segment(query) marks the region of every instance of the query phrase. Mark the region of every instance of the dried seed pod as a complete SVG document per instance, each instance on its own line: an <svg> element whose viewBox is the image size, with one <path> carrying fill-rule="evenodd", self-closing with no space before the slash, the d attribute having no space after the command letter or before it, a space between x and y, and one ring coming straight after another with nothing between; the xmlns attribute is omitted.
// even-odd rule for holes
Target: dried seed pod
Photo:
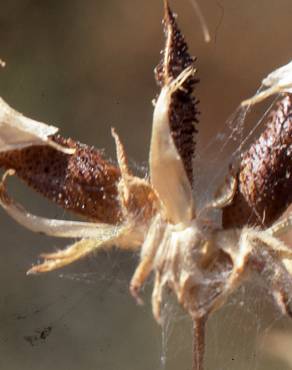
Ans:
<svg viewBox="0 0 292 370"><path fill-rule="evenodd" d="M18 177L22 179L27 185L64 208L84 216L88 219L114 224L118 223L122 219L121 211L118 200L118 192L117 187L120 176L120 172L117 167L104 160L100 152L96 149L70 139L64 139L59 135L51 136L51 140L57 144L69 148L75 148L75 153L70 155L55 149L49 146L32 146L18 150L14 150L0 153L0 167L7 169L14 169Z"/></svg>
<svg viewBox="0 0 292 370"><path fill-rule="evenodd" d="M192 162L195 151L195 145L194 136L197 132L196 123L198 123L198 111L197 107L198 101L193 95L194 86L199 81L191 75L184 81L181 89L179 89L172 94L172 99L169 111L169 119L172 136L177 149L183 161L186 173L191 184L193 183L193 166ZM181 72L194 64L195 58L190 55L188 50L188 46L176 22L175 16L168 5L167 1L165 1L165 7L164 24L166 41L161 60L155 69L155 77L158 85L162 87L180 75Z"/></svg>
<svg viewBox="0 0 292 370"><path fill-rule="evenodd" d="M223 210L223 225L225 228L234 227L241 227L247 224L265 227L271 225L288 207L292 201L292 98L292 94L287 94L284 98L280 100L268 118L266 129L243 156L241 162L238 174L238 189L231 205L227 207Z"/></svg>

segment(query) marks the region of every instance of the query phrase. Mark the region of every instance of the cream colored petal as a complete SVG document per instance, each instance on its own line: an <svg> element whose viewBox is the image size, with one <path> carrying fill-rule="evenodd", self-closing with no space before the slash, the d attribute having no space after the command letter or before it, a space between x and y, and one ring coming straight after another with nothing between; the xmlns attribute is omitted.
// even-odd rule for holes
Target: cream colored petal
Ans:
<svg viewBox="0 0 292 370"><path fill-rule="evenodd" d="M113 241L112 239L110 245L108 240L107 243L103 240L91 239L84 239L77 242L63 250L50 254L43 254L44 262L34 266L26 274L33 274L51 271L63 267L76 261L97 250L103 248L107 247L112 246Z"/></svg>
<svg viewBox="0 0 292 370"><path fill-rule="evenodd" d="M263 79L262 84L267 89L260 91L255 95L252 98L244 100L241 104L243 106L249 105L253 105L257 103L262 101L272 95L279 93L292 93L292 61L287 64L277 69L270 73L267 77Z"/></svg>
<svg viewBox="0 0 292 370"><path fill-rule="evenodd" d="M50 140L49 136L50 136L58 132L58 127L50 126L40 122L31 119L24 116L10 107L1 97L0 100L0 152L18 149L33 145L49 145L60 151L70 154L75 150L63 147Z"/></svg>
<svg viewBox="0 0 292 370"><path fill-rule="evenodd" d="M107 238L119 233L121 226L118 227L106 224L72 221L68 221L53 219L49 219L34 215L25 210L22 206L16 203L5 193L5 198L2 191L0 200L0 204L11 217L18 223L34 232L41 233L51 236L66 238Z"/></svg>
<svg viewBox="0 0 292 370"><path fill-rule="evenodd" d="M151 182L159 197L165 209L166 216L171 222L176 223L188 222L192 219L194 211L194 205L191 185L189 181L181 158L171 135L169 120L169 109L171 101L171 96L174 91L179 88L188 76L188 73L194 73L189 69L182 72L182 74L175 80L163 87L156 103L153 119L152 134L150 152L150 172Z"/></svg>
<svg viewBox="0 0 292 370"><path fill-rule="evenodd" d="M43 262L32 267L26 274L33 274L51 271L63 267L76 261L88 255L101 249L108 249L114 246L116 246L121 249L130 250L137 250L137 241L134 234L131 233L132 228L125 226L121 226L116 228L105 225L104 227L100 224L96 224L97 231L93 239L83 239L67 247L66 249L51 253L47 253L40 255L44 260Z"/></svg>

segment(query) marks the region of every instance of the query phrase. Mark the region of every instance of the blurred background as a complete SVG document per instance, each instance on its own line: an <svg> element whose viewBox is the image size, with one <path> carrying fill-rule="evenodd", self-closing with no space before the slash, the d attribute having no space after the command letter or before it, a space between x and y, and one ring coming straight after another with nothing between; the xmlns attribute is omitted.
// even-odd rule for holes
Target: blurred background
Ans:
<svg viewBox="0 0 292 370"><path fill-rule="evenodd" d="M126 147L133 168L142 173L146 172L153 109L151 101L158 92L153 77L153 70L158 61L163 42L162 23L162 0L110 0L104 1L84 0L41 1L33 0L10 0L1 2L0 19L0 56L7 64L0 72L0 95L14 108L32 118L60 127L61 133L105 150L107 157L115 158L114 144L110 132L112 125L116 128ZM65 245L63 241L32 234L16 224L1 209L0 216L1 246L0 273L0 369L11 370L70 370L110 370L191 369L191 332L189 320L173 304L168 307L169 317L162 331L152 318L150 303L151 283L144 293L145 305L138 308L128 293L128 283L137 262L137 256L114 251L90 257L63 270L36 277L26 277L25 273L41 252L53 250ZM201 82L196 91L201 103L200 139L204 145L237 107L240 101L254 94L263 77L291 59L291 34L292 0L204 0L198 1L210 29L212 40L209 44L204 43L197 16L189 0L172 0L171 5L179 15L178 22L189 44L191 52L198 57L197 67ZM292 330L289 319L281 317L267 293L258 283L256 288L250 284L244 286L208 324L206 369L221 370L285 370L289 368L278 360L262 355L261 339L273 328ZM61 210L34 194L17 181L12 181L11 193L34 213L49 217L61 218L69 217Z"/></svg>

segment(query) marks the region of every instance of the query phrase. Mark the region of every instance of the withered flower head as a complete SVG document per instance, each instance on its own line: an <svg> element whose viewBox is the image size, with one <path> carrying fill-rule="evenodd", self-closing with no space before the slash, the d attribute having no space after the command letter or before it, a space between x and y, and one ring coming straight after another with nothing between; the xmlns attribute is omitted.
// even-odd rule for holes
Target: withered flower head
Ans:
<svg viewBox="0 0 292 370"><path fill-rule="evenodd" d="M155 104L149 157L150 179L142 179L132 174L129 167L125 150L116 132L112 131L117 150L118 167L103 159L97 150L58 136L39 138L37 145L22 135L26 148L4 151L0 156L0 166L12 169L32 187L64 207L70 209L98 222L77 222L47 219L30 214L18 204L7 194L5 179L11 171L6 173L0 187L0 205L18 222L34 231L60 237L82 238L64 250L43 254L43 261L30 269L29 274L50 271L67 265L99 249L115 246L122 249L140 252L140 260L130 284L130 292L141 303L140 291L150 272L154 273L154 286L152 296L153 317L160 323L164 321L163 302L166 290L172 290L179 302L192 318L194 326L193 370L203 370L205 323L209 315L221 307L232 293L246 277L249 268L259 273L281 311L291 316L291 310L289 297L292 293L292 251L277 238L292 227L292 216L263 230L246 226L241 217L241 228L216 226L204 216L204 212L197 212L193 189L193 169L192 162L195 150L194 136L196 132L197 112L197 102L193 95L195 80L194 58L190 56L187 45L177 25L174 15L165 0L165 14L164 21L166 41L162 60L156 69L156 77L161 89ZM285 169L291 173L291 152L285 151L291 143L290 96L281 103L266 131L244 156L240 172L236 179L232 175L204 208L216 212L223 209L223 219L233 207L241 207L237 200L238 194L244 198L248 208L252 207L272 221L280 211L274 209L275 202L268 213L266 203L269 193L278 199L281 210L286 200L282 196ZM10 122L19 117L11 110ZM75 152L66 153L67 148Z"/></svg>

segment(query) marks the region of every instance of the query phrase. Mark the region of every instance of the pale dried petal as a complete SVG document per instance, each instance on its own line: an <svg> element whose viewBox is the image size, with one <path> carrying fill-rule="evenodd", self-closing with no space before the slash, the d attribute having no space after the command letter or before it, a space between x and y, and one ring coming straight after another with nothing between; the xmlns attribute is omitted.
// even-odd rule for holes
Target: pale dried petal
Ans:
<svg viewBox="0 0 292 370"><path fill-rule="evenodd" d="M292 61L287 64L277 69L270 73L267 77L263 79L262 84L267 89L260 91L250 99L244 100L241 104L244 106L249 105L253 105L257 103L262 101L272 95L279 93L292 93Z"/></svg>
<svg viewBox="0 0 292 370"><path fill-rule="evenodd" d="M53 135L58 131L58 127L50 126L45 124L31 119L24 116L10 107L1 97L0 100L0 152L18 149L33 145L49 145L57 149L66 153L73 153L75 150L63 147L50 140L49 136Z"/></svg>
<svg viewBox="0 0 292 370"><path fill-rule="evenodd" d="M171 96L173 92L173 85L176 85L174 80L172 83L163 87L156 104L153 117L153 122L150 153L150 171L151 183L156 191L165 209L166 217L173 223L189 222L194 215L194 205L191 186L181 157L174 142L171 132L169 120L169 111L171 100Z"/></svg>

